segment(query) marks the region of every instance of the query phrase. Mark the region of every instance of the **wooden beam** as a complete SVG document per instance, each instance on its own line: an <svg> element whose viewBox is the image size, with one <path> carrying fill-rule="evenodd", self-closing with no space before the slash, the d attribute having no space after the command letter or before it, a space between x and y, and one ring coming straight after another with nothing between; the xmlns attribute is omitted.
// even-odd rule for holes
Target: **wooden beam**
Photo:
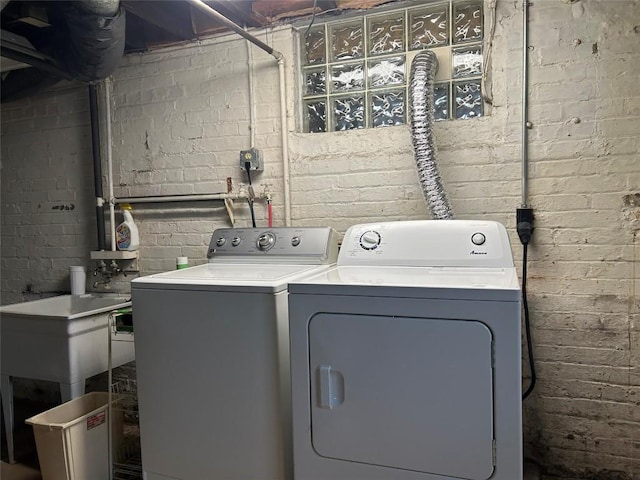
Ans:
<svg viewBox="0 0 640 480"><path fill-rule="evenodd" d="M369 9L382 4L391 2L396 0L336 0L337 7L341 10L348 9Z"/></svg>
<svg viewBox="0 0 640 480"><path fill-rule="evenodd" d="M267 18L272 21L284 18L298 17L313 14L314 0L254 0L252 7L252 11ZM316 14L331 9L336 8L336 0L317 0L316 5Z"/></svg>
<svg viewBox="0 0 640 480"><path fill-rule="evenodd" d="M193 39L196 33L193 28L190 18L179 13L182 11L187 11L182 4L178 5L173 2L159 1L160 2L150 1L122 0L122 4L127 11L149 23L167 32L173 36L181 40L186 40Z"/></svg>

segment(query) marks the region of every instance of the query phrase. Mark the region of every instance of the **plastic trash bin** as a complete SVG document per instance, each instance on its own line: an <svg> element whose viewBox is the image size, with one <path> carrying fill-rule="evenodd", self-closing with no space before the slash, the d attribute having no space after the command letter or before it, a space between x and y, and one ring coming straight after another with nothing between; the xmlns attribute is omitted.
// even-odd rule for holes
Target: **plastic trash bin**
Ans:
<svg viewBox="0 0 640 480"><path fill-rule="evenodd" d="M109 439L109 413L108 409L109 393L94 392L82 396L27 419L26 423L33 426L39 461L43 480L108 480L109 476L110 464L108 443ZM123 437L122 412L112 408L113 422L112 427L113 451L117 451Z"/></svg>

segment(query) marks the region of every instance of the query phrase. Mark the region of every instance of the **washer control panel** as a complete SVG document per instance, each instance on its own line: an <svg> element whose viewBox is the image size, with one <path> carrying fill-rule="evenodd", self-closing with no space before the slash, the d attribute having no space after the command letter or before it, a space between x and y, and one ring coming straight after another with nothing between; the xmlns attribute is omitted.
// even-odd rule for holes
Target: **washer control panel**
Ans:
<svg viewBox="0 0 640 480"><path fill-rule="evenodd" d="M334 230L328 227L280 227L267 229L251 228L224 228L214 231L208 250L208 257L210 261L233 258L234 261L254 262L257 258L264 259L272 258L276 261L284 261L288 259L304 263L304 258L314 263L333 262L337 259L338 235Z"/></svg>
<svg viewBox="0 0 640 480"><path fill-rule="evenodd" d="M513 263L508 236L505 229L500 223L489 221L444 220L429 220L425 221L403 221L356 225L350 228L345 235L338 262L339 265L431 266L467 266L512 267Z"/></svg>

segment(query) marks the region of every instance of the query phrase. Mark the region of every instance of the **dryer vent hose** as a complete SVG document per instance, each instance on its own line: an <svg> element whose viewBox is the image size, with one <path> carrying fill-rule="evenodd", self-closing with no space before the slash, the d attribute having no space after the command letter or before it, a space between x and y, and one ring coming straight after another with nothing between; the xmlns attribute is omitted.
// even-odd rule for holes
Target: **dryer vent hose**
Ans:
<svg viewBox="0 0 640 480"><path fill-rule="evenodd" d="M417 54L412 62L410 74L410 110L413 144L419 179L424 195L432 216L436 219L453 219L453 212L441 180L436 157L437 155L433 132L434 118L434 83L438 65L437 57L432 51L426 50Z"/></svg>

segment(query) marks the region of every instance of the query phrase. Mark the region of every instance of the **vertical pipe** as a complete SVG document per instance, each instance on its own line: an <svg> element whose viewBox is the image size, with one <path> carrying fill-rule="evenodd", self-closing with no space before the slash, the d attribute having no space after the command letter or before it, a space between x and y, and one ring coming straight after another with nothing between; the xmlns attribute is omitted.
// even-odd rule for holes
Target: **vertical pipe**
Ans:
<svg viewBox="0 0 640 480"><path fill-rule="evenodd" d="M105 227L104 204L102 181L102 173L100 147L99 122L98 115L98 98L96 85L89 85L89 96L90 118L94 180L94 185L96 200L96 214L98 250L105 250L106 246L105 235Z"/></svg>
<svg viewBox="0 0 640 480"><path fill-rule="evenodd" d="M189 4L221 22L232 30L251 42L275 58L278 62L280 86L281 128L281 133L284 194L285 220L285 226L291 226L290 184L289 162L288 149L287 106L286 75L285 77L286 65L285 58L281 52L275 50L271 47L249 33L201 0L186 0Z"/></svg>
<svg viewBox="0 0 640 480"><path fill-rule="evenodd" d="M249 93L250 124L250 147L251 149L255 148L255 141L256 133L255 135L256 121L255 96L255 92L253 72L253 64L252 43L248 40L246 40L248 60L248 71Z"/></svg>
<svg viewBox="0 0 640 480"><path fill-rule="evenodd" d="M107 179L109 194L108 200L109 206L110 228L111 248L112 252L116 250L115 217L113 172L112 143L111 116L111 99L110 92L111 83L109 78L105 79L103 84L105 91L105 116L107 159Z"/></svg>
<svg viewBox="0 0 640 480"><path fill-rule="evenodd" d="M522 66L522 198L521 203L523 208L528 207L528 54L529 50L528 41L528 16L529 0L523 0L523 43Z"/></svg>
<svg viewBox="0 0 640 480"><path fill-rule="evenodd" d="M280 90L281 124L282 159L283 167L284 209L285 207L285 226L291 226L291 208L290 179L288 147L288 139L287 116L286 107L287 109L286 80L285 72L286 66L284 56L280 55L278 62Z"/></svg>

